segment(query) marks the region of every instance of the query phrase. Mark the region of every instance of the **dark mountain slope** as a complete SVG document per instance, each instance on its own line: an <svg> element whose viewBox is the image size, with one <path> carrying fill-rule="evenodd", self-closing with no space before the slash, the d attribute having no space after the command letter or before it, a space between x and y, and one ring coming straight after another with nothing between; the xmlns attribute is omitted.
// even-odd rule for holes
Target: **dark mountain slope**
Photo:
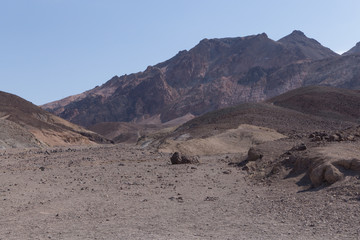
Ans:
<svg viewBox="0 0 360 240"><path fill-rule="evenodd" d="M290 136L294 133L307 135L312 132L321 130L326 131L337 131L351 127L357 127L360 121L360 91L355 91L344 89L322 86L309 86L293 90L262 103L244 103L239 105L210 112L186 122L163 139L176 139L185 134L191 136L191 138L204 138L221 133L227 130L236 128L241 124L249 124L274 129L283 134Z"/></svg>
<svg viewBox="0 0 360 240"><path fill-rule="evenodd" d="M268 38L266 34L235 38L211 39L205 39L189 51L182 51L172 58L164 62L148 68L143 72L113 78L101 86L81 94L74 96L42 106L43 108L77 124L88 126L102 122L137 121L159 115L162 123L189 114L200 115L209 111L237 104L241 102L259 101L307 84L303 77L309 75L310 67L309 62L321 59L330 59L337 55L314 40L306 37L303 33L295 32L277 42Z"/></svg>
<svg viewBox="0 0 360 240"><path fill-rule="evenodd" d="M306 58L314 60L317 60L325 58L338 56L338 55L328 48L323 47L319 42L314 39L311 39L307 37L306 36L303 32L296 30L289 34L291 35L286 36L278 41L278 42L294 47L299 54L303 54L305 59Z"/></svg>
<svg viewBox="0 0 360 240"><path fill-rule="evenodd" d="M351 121L360 123L360 90L357 91L323 86L310 86L293 90L279 96L273 98L267 101L268 102L281 107L287 108L308 114L324 117L328 119L336 119L344 121Z"/></svg>
<svg viewBox="0 0 360 240"><path fill-rule="evenodd" d="M358 42L355 46L348 51L342 54L345 56L348 55L356 55L360 54L360 42Z"/></svg>
<svg viewBox="0 0 360 240"><path fill-rule="evenodd" d="M353 55L351 56L346 56L340 57L340 56L314 61L308 61L301 63L291 64L270 72L266 72L265 78L267 82L264 91L264 93L268 98L276 96L288 91L294 89L304 86L317 85L331 86L335 87L351 89L360 89L360 56Z"/></svg>

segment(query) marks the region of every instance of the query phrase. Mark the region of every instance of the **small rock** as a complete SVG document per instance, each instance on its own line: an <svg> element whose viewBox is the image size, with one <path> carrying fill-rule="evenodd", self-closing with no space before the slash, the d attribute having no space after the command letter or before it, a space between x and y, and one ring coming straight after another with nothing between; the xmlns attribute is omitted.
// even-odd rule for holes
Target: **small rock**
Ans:
<svg viewBox="0 0 360 240"><path fill-rule="evenodd" d="M302 144L295 146L290 150L295 151L303 151L307 149L306 145L304 143L300 143Z"/></svg>
<svg viewBox="0 0 360 240"><path fill-rule="evenodd" d="M43 166L39 168L42 172L43 171L45 170L45 166L44 168Z"/></svg>
<svg viewBox="0 0 360 240"><path fill-rule="evenodd" d="M248 166L245 166L241 168L243 169L241 170L245 171L249 171L250 170Z"/></svg>
<svg viewBox="0 0 360 240"><path fill-rule="evenodd" d="M355 141L355 137L353 135L349 135L347 138L348 141Z"/></svg>
<svg viewBox="0 0 360 240"><path fill-rule="evenodd" d="M183 202L184 201L182 197L170 197L169 199L172 201L177 200L179 202Z"/></svg>
<svg viewBox="0 0 360 240"><path fill-rule="evenodd" d="M356 171L360 171L360 159L357 159L355 158L351 160L351 164L350 169Z"/></svg>
<svg viewBox="0 0 360 240"><path fill-rule="evenodd" d="M219 199L218 197L209 197L209 196L205 198L204 201L215 201Z"/></svg>
<svg viewBox="0 0 360 240"><path fill-rule="evenodd" d="M331 135L329 138L329 141L339 141L340 139L338 135L334 134L335 135Z"/></svg>
<svg viewBox="0 0 360 240"><path fill-rule="evenodd" d="M338 133L335 134L339 137L339 141L343 141L344 140L344 136L342 134Z"/></svg>
<svg viewBox="0 0 360 240"><path fill-rule="evenodd" d="M321 136L316 136L313 138L313 142L314 140L315 142L318 141L322 141L322 140Z"/></svg>

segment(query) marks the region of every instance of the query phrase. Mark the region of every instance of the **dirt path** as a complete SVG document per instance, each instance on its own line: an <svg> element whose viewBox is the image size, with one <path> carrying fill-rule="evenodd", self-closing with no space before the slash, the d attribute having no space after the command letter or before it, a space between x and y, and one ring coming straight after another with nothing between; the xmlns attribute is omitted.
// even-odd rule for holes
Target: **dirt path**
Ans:
<svg viewBox="0 0 360 240"><path fill-rule="evenodd" d="M304 189L295 184L295 179L288 179L270 183L255 183L247 173L239 168L228 165L231 160L224 155L215 157L200 157L200 165L170 165L168 154L161 154L131 146L120 145L85 148L71 148L40 150L29 150L16 152L0 151L0 239L240 239L360 239L360 203L358 193L360 182L358 178L350 177L328 188L317 189L313 191L300 191Z"/></svg>

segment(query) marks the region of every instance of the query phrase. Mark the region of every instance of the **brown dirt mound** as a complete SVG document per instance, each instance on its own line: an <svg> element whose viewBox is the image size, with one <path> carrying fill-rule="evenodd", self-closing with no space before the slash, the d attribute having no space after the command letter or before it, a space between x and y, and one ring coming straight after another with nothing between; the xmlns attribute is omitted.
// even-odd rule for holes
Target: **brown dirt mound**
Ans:
<svg viewBox="0 0 360 240"><path fill-rule="evenodd" d="M308 86L310 87L299 88L273 98L267 101L268 102L278 106L298 111L304 113L324 117L328 119L334 119L346 121L360 122L360 90L352 90L322 86Z"/></svg>
<svg viewBox="0 0 360 240"><path fill-rule="evenodd" d="M160 127L156 125L144 125L135 123L119 122L102 122L104 123L99 123L89 127L88 129L104 136L107 138L112 140L117 143L121 142L132 143L136 143L139 137L146 134L160 129Z"/></svg>
<svg viewBox="0 0 360 240"><path fill-rule="evenodd" d="M156 116L152 118L144 119L140 120L137 122L104 122L93 125L87 128L107 138L112 140L117 143L123 142L130 143L136 143L140 137L148 135L152 133L162 131L167 128L171 128L175 126L178 126L194 118L194 115L188 113L183 116L161 124L160 116Z"/></svg>
<svg viewBox="0 0 360 240"><path fill-rule="evenodd" d="M19 140L18 135L24 135L28 139L27 143L11 144L14 146L33 146L34 144L38 146L53 146L76 145L102 143L109 143L109 141L103 137L95 133L78 126L51 114L29 102L21 98L11 94L3 92L0 92L0 118L7 121L1 121L2 128L6 128L6 126L10 126L9 122L18 126L16 132L8 132L7 138L15 142Z"/></svg>
<svg viewBox="0 0 360 240"><path fill-rule="evenodd" d="M25 148L36 147L41 146L41 144L34 136L34 135L29 132L25 129L19 125L13 122L9 121L5 119L0 119L0 149L15 148Z"/></svg>
<svg viewBox="0 0 360 240"><path fill-rule="evenodd" d="M287 137L272 129L245 124L241 124L237 129L230 129L221 133L205 138L196 138L188 139L189 135L183 135L175 139L167 139L159 146L159 151L169 153L177 151L185 153L189 155L210 155L232 153L246 153L251 146L257 145L265 142L272 141Z"/></svg>
<svg viewBox="0 0 360 240"><path fill-rule="evenodd" d="M274 129L279 132L286 135L291 135L292 133L303 134L307 134L313 131L320 130L336 130L341 129L355 125L356 124L335 120L331 120L299 112L294 110L272 105L268 103L246 103L235 106L207 113L184 124L174 131L171 135L172 138L187 133L194 137L207 137L231 129L235 129L241 124L249 124Z"/></svg>

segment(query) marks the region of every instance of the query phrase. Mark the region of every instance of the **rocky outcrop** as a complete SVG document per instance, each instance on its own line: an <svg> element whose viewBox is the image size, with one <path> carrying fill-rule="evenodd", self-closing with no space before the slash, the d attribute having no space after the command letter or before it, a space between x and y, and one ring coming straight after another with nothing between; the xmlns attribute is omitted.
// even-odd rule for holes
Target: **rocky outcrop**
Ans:
<svg viewBox="0 0 360 240"><path fill-rule="evenodd" d="M327 152L319 154L316 148L309 150L304 151L306 152L297 153L292 150L284 154L285 160L281 164L286 167L290 167L292 169L290 173L287 177L292 176L297 176L304 173L308 176L312 186L314 187L318 187L324 184L332 184L343 179L346 176L351 175L355 172L360 173L360 160L356 158L341 158L335 157ZM337 149L338 147L337 145L333 145L330 147ZM346 152L342 155L346 156ZM347 171L351 170L352 172Z"/></svg>
<svg viewBox="0 0 360 240"><path fill-rule="evenodd" d="M360 172L360 160L355 158L353 159L343 159L335 161L329 161L323 160L323 163L316 165L319 162L314 160L313 165L316 167L310 167L309 170L309 176L313 185L316 187L319 186L325 182L332 184L344 178L344 174L339 170L339 168L343 168L346 170L351 170L356 172Z"/></svg>

